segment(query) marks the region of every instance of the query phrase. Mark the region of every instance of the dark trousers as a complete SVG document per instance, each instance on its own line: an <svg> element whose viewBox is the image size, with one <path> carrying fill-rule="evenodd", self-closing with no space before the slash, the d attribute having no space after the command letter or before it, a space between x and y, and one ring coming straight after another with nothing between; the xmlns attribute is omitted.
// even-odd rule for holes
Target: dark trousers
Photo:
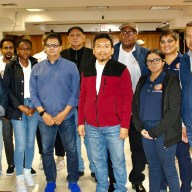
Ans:
<svg viewBox="0 0 192 192"><path fill-rule="evenodd" d="M146 163L147 163L143 148L142 143L141 137L140 133L137 132L133 124L132 119L130 123L129 135L129 139L131 155L132 163L132 169L129 175L129 181L133 184L139 184L143 182L145 178L145 176L142 172L144 171Z"/></svg>
<svg viewBox="0 0 192 192"><path fill-rule="evenodd" d="M13 128L12 124L10 120L6 118L4 118L2 119L3 125L3 137L5 149L6 159L7 159L7 163L10 167L10 165L14 165L14 153L13 136Z"/></svg>
<svg viewBox="0 0 192 192"><path fill-rule="evenodd" d="M57 134L55 142L55 155L58 156L63 156L61 157L65 156L65 152L61 139L59 132L57 132ZM37 127L36 137L39 150L39 154L42 155L42 144L40 132L39 127Z"/></svg>

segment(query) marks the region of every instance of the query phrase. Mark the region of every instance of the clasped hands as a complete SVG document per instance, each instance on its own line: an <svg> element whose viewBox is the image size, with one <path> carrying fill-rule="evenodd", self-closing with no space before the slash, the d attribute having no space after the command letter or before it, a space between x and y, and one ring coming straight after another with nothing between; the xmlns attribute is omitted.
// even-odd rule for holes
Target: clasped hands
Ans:
<svg viewBox="0 0 192 192"><path fill-rule="evenodd" d="M29 116L33 116L34 112L35 114L36 109L35 108L31 108L29 107L24 105L20 105L18 108L26 115Z"/></svg>

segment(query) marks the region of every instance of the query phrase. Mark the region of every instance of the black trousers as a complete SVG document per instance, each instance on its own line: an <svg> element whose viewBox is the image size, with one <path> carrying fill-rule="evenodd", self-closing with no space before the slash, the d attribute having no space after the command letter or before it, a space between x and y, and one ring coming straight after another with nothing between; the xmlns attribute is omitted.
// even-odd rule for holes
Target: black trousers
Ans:
<svg viewBox="0 0 192 192"><path fill-rule="evenodd" d="M129 181L133 184L139 184L143 182L145 178L145 176L142 172L144 171L146 163L147 163L143 148L142 144L141 137L140 133L137 132L132 121L132 119L130 123L129 137L130 149L131 153L132 165L132 169L129 175ZM109 181L111 183L115 183L115 178L113 172L112 163L110 158L110 154L108 154L108 163Z"/></svg>
<svg viewBox="0 0 192 192"><path fill-rule="evenodd" d="M56 156L60 156L64 157L65 156L65 152L60 136L58 131L57 134L55 142L55 154ZM40 132L39 127L37 127L36 137L39 150L39 154L42 155L42 144Z"/></svg>

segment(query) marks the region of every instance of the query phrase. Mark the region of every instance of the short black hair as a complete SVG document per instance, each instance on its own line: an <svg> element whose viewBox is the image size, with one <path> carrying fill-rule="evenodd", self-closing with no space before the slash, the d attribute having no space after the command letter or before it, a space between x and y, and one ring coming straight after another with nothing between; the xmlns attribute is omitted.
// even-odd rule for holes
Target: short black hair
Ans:
<svg viewBox="0 0 192 192"><path fill-rule="evenodd" d="M146 56L146 61L148 56L148 55L153 53L156 54L163 60L165 59L165 56L163 52L159 49L152 49L151 51L150 49Z"/></svg>
<svg viewBox="0 0 192 192"><path fill-rule="evenodd" d="M166 36L171 35L174 40L177 41L179 40L179 34L176 30L172 30L168 29L170 30L163 30L160 36L160 41L162 38L162 37Z"/></svg>
<svg viewBox="0 0 192 192"><path fill-rule="evenodd" d="M17 41L15 48L17 49L20 44L24 42L25 43L29 43L31 46L32 48L32 42L28 39L21 39Z"/></svg>
<svg viewBox="0 0 192 192"><path fill-rule="evenodd" d="M0 43L0 47L2 50L4 42L8 41L13 43L13 47L14 45L14 40L10 38L3 38Z"/></svg>
<svg viewBox="0 0 192 192"><path fill-rule="evenodd" d="M58 41L60 46L61 44L62 46L62 38L60 34L55 32L49 32L51 33L47 34L46 39L45 37L44 43L46 43L48 39L52 39L56 38Z"/></svg>
<svg viewBox="0 0 192 192"><path fill-rule="evenodd" d="M84 34L85 34L84 30L80 27L78 26L74 26L68 29L68 36L72 30L75 29L79 30L80 31Z"/></svg>
<svg viewBox="0 0 192 192"><path fill-rule="evenodd" d="M108 39L110 42L112 48L113 46L113 41L110 35L106 33L99 33L101 34L97 34L94 38L93 43L93 47L95 47L95 44L96 40L101 39L101 38Z"/></svg>

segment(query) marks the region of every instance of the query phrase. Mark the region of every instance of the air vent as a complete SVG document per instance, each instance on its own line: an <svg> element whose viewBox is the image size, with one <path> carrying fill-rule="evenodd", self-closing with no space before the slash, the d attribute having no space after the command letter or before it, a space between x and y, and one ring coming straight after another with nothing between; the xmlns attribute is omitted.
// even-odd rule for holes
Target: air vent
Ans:
<svg viewBox="0 0 192 192"><path fill-rule="evenodd" d="M4 4L0 4L2 6L6 6L4 7L9 6L19 6L17 4L13 3L6 3Z"/></svg>

